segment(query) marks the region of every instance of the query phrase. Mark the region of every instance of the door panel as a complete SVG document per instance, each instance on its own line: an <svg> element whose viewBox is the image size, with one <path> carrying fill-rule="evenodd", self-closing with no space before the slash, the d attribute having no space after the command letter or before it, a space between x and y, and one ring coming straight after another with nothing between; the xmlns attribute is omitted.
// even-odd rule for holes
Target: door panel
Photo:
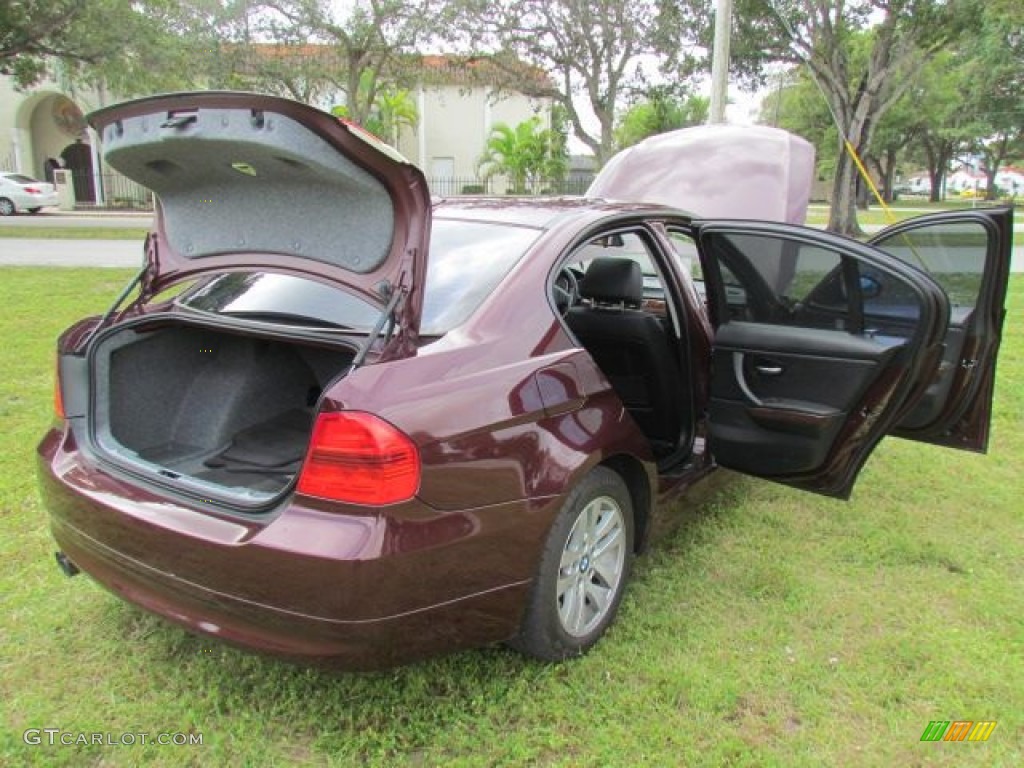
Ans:
<svg viewBox="0 0 1024 768"><path fill-rule="evenodd" d="M891 430L895 436L984 453L987 447L993 393L994 371L1003 321L1013 228L1011 208L992 208L936 214L907 221L879 233L870 243L877 248L930 274L943 288L950 298L951 312L942 361L920 402ZM884 313L887 308L884 302L865 302L865 315Z"/></svg>
<svg viewBox="0 0 1024 768"><path fill-rule="evenodd" d="M756 458L758 471L770 477L812 472L823 464L842 426L847 422L876 376L906 346L903 339L870 339L840 331L794 328L738 322L722 325L716 334L713 358L713 393L710 409L716 459L725 466L742 464L754 446L772 446Z"/></svg>
<svg viewBox="0 0 1024 768"><path fill-rule="evenodd" d="M951 326L945 336L942 357L935 375L920 398L899 421L892 434L903 437L905 431L922 429L932 424L937 420L950 396L964 346L965 334L963 328Z"/></svg>
<svg viewBox="0 0 1024 768"><path fill-rule="evenodd" d="M711 451L720 465L820 493L847 498L862 463L912 398L920 396L938 363L949 310L943 291L927 275L855 241L803 228L763 223L695 222L715 330L709 419ZM865 313L865 296L892 299L895 309L884 327Z"/></svg>

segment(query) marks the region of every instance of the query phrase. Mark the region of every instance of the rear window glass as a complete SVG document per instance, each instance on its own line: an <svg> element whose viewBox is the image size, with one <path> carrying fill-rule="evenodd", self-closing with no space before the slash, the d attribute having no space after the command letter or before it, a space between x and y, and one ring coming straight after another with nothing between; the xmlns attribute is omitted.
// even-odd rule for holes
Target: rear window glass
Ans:
<svg viewBox="0 0 1024 768"><path fill-rule="evenodd" d="M509 272L540 233L536 229L493 223L435 219L433 223L425 291L421 334L440 335L464 322ZM271 273L234 273L220 276L199 286L183 298L180 303L192 309L278 322L345 328L357 331L370 331L378 316L379 309L352 295L317 281Z"/></svg>
<svg viewBox="0 0 1024 768"><path fill-rule="evenodd" d="M27 184L40 183L34 179L23 175L15 174L12 174L4 176L9 180L19 184Z"/></svg>

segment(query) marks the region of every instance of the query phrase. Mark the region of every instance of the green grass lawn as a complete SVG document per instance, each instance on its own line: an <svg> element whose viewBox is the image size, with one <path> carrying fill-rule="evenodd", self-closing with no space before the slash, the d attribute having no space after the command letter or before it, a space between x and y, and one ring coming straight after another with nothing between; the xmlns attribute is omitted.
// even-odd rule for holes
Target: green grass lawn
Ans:
<svg viewBox="0 0 1024 768"><path fill-rule="evenodd" d="M186 634L120 602L83 576L69 581L56 570L46 518L35 489L34 446L51 419L53 339L72 319L103 309L130 273L122 270L0 268L0 294L3 298L0 409L6 427L0 435L0 592L3 596L0 666L0 764L51 766L260 766L264 765L399 766L1019 766L1024 758L1024 382L1024 277L1013 278L989 456L979 456L887 439L869 461L850 503L827 500L759 481L736 478L699 503L677 505L678 522L639 562L617 624L588 657L556 666L531 662L501 648L484 649L378 674L347 675L300 668L245 654ZM25 746L22 734L28 727L111 733L201 732L203 746ZM920 738L930 720L998 720L986 743L921 743Z"/></svg>
<svg viewBox="0 0 1024 768"><path fill-rule="evenodd" d="M64 239L87 240L136 240L141 241L145 239L147 231L144 227L138 228L111 227L39 226L22 226L0 225L0 238Z"/></svg>
<svg viewBox="0 0 1024 768"><path fill-rule="evenodd" d="M927 213L971 209L971 202L968 200L931 203L924 199L912 200L900 201L889 204L889 209L895 221L900 221ZM867 210L858 210L858 220L861 225L871 225L882 226L889 223L889 219L881 206L873 202ZM808 212L807 221L808 225L824 225L828 222L829 208L826 204L810 204ZM979 206L994 204L978 201Z"/></svg>
<svg viewBox="0 0 1024 768"><path fill-rule="evenodd" d="M931 211L935 212L965 209L970 209L970 202L959 201L955 203L933 203L912 200L893 204L890 208L892 221L879 205L874 205L866 211L858 211L858 221L861 226L884 226L923 214ZM812 205L808 211L806 222L808 226L823 227L828 223L829 209L824 205ZM1024 232L1016 231L1013 235L1012 241L1015 248L1024 247Z"/></svg>

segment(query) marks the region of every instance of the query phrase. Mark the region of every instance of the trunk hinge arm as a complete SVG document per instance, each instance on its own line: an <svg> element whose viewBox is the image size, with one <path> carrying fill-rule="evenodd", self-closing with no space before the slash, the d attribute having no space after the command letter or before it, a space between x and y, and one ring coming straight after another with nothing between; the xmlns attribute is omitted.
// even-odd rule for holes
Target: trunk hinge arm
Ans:
<svg viewBox="0 0 1024 768"><path fill-rule="evenodd" d="M155 235L148 233L144 248L146 257L142 267L121 291L90 332L76 348L84 349L93 339L109 322L112 317L116 314L127 297L138 287L139 294L133 303L148 299L153 293L153 277L157 272L157 248Z"/></svg>
<svg viewBox="0 0 1024 768"><path fill-rule="evenodd" d="M401 299L406 295L406 291L401 288L393 290L383 284L379 289L386 295L385 291L390 292L390 297L386 305L381 312L374 326L367 336L366 340L357 353L350 366L350 371L360 366L364 361L373 345L380 336L386 325L389 326L389 335L394 324L395 312Z"/></svg>
<svg viewBox="0 0 1024 768"><path fill-rule="evenodd" d="M405 255L399 269L397 281L393 284L388 281L383 281L376 286L377 294L388 301L369 334L350 365L350 371L362 365L374 344L382 335L390 339L402 315L406 310L406 304L411 293L413 266L416 261L416 249L410 249Z"/></svg>

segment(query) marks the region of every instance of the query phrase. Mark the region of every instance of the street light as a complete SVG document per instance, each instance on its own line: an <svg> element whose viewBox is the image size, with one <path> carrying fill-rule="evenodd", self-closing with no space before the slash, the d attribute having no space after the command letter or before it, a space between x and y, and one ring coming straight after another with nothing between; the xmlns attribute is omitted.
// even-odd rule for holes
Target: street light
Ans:
<svg viewBox="0 0 1024 768"><path fill-rule="evenodd" d="M716 0L715 31L712 65L712 84L709 123L725 123L725 109L728 98L729 66L729 54L732 12L732 0Z"/></svg>

